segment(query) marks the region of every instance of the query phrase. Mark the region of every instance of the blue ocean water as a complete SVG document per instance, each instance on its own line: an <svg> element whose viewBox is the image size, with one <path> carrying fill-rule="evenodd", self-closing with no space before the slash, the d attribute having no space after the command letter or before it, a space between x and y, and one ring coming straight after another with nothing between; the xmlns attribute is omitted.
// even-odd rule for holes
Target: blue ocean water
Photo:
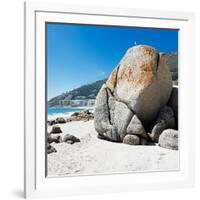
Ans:
<svg viewBox="0 0 200 200"><path fill-rule="evenodd" d="M83 111L85 110L89 110L86 108L48 108L48 119L53 119L57 117L70 117L72 113L73 114L75 112ZM91 111L92 111L92 109L88 109Z"/></svg>

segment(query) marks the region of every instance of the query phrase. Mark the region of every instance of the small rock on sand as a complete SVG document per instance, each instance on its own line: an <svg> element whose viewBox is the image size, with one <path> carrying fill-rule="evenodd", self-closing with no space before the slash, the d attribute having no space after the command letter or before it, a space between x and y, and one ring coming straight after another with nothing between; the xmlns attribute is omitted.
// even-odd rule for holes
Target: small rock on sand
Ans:
<svg viewBox="0 0 200 200"><path fill-rule="evenodd" d="M54 133L58 134L56 133L62 133L62 131L60 127L58 126L53 126L51 132L51 133L55 134Z"/></svg>
<svg viewBox="0 0 200 200"><path fill-rule="evenodd" d="M63 117L60 117L56 118L56 123L66 123L66 121Z"/></svg>
<svg viewBox="0 0 200 200"><path fill-rule="evenodd" d="M63 142L65 142L69 144L74 144L72 143L80 142L80 139L72 135L68 134L66 134L63 138Z"/></svg>

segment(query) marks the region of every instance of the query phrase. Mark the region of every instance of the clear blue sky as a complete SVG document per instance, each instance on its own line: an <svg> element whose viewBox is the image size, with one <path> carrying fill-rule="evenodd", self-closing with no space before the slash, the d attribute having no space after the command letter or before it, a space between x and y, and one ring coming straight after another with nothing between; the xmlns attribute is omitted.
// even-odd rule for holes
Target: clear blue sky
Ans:
<svg viewBox="0 0 200 200"><path fill-rule="evenodd" d="M144 44L153 46L159 51L166 52L177 51L178 47L178 31L174 30L155 29L151 29L127 27L112 27L102 26L80 25L58 24L47 24L47 78L48 82L47 87L48 99L67 91L74 89L84 84L107 78L113 69L118 63L128 48L133 46L136 44Z"/></svg>

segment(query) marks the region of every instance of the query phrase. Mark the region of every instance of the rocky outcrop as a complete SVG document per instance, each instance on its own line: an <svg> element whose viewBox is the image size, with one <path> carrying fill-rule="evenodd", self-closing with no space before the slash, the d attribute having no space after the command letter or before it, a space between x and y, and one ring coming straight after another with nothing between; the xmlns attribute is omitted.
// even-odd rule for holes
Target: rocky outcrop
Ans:
<svg viewBox="0 0 200 200"><path fill-rule="evenodd" d="M94 120L95 128L99 135L99 138L121 142L134 141L128 143L139 144L146 144L148 140L148 136L145 132L153 122L162 107L164 107L167 103L171 94L172 88L172 78L164 54L157 53L155 49L151 47L143 45L139 45L129 49L115 69L114 69L106 83L102 87L99 92L96 99L95 106Z"/></svg>
<svg viewBox="0 0 200 200"><path fill-rule="evenodd" d="M67 122L76 121L88 121L94 119L94 114L88 110L84 110L86 111L77 112L73 113L70 118L67 119Z"/></svg>
<svg viewBox="0 0 200 200"><path fill-rule="evenodd" d="M166 129L168 130L164 130L160 136L159 139L159 146L170 149L174 150L178 150L178 131L176 130L170 129Z"/></svg>

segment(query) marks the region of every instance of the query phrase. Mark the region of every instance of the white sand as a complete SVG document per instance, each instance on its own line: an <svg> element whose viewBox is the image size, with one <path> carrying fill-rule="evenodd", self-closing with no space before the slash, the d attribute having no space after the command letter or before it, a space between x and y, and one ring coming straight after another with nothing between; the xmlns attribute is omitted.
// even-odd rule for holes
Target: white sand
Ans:
<svg viewBox="0 0 200 200"><path fill-rule="evenodd" d="M158 146L141 146L143 145L133 146L121 143L116 143L98 139L97 134L94 128L93 120L86 122L72 122L64 124L59 124L63 132L62 134L63 136L67 133L77 136L81 141L80 143L76 143L72 145L66 143L54 144L56 143L51 144L57 149L57 153L48 154L47 160L47 164L48 176L84 175L89 174L116 173L137 172L154 171L158 171L179 170L179 151L175 151L167 149L162 148ZM49 130L52 127L48 127Z"/></svg>

